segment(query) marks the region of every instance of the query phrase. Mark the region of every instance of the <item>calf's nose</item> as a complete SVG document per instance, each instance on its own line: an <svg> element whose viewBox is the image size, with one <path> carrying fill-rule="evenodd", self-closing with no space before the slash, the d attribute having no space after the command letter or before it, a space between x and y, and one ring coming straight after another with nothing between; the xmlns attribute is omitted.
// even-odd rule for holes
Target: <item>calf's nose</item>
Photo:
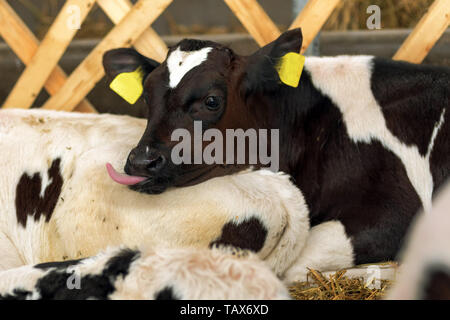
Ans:
<svg viewBox="0 0 450 320"><path fill-rule="evenodd" d="M158 172L163 168L166 163L166 159L164 155L159 151L154 149L146 148L143 150L138 147L131 151L128 157L126 165L124 169L127 174L134 176L150 176Z"/></svg>

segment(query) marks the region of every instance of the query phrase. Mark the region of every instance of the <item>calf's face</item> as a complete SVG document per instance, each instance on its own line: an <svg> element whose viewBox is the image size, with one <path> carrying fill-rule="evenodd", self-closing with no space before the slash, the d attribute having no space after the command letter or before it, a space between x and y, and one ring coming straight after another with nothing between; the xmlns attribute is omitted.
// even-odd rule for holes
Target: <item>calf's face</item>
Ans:
<svg viewBox="0 0 450 320"><path fill-rule="evenodd" d="M196 145L195 138L202 135L208 129L214 128L225 137L227 129L236 129L263 128L266 123L265 114L254 106L256 100L263 105L265 95L281 86L275 67L277 60L287 52L299 52L302 40L300 28L283 33L278 39L259 50L251 56L239 56L228 48L215 42L185 39L169 49L166 60L161 64L140 54L133 49L127 48L114 49L104 53L103 64L108 78L112 80L120 73L132 72L139 68L143 74L143 97L148 107L148 120L146 129L138 144L129 154L124 170L126 174L132 177L143 177L138 179L116 179L111 175L117 182L132 181L139 183L128 183L133 190L149 193L159 193L172 186L178 187L196 184L211 178L230 174L249 167L248 161L225 161L221 163L211 163L195 160L196 152L203 156L203 151L215 138L200 137L200 143ZM174 149L180 142L180 137L184 132L190 135L190 155L183 154L186 148L176 154L189 161L180 161L174 158ZM227 142L222 142L225 151Z"/></svg>

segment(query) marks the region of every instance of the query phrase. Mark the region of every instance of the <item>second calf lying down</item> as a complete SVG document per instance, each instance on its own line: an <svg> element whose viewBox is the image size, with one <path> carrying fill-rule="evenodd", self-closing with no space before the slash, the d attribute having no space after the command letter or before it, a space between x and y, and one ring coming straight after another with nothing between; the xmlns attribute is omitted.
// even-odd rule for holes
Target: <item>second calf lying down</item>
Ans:
<svg viewBox="0 0 450 320"><path fill-rule="evenodd" d="M127 299L139 300L196 299L290 299L287 290L271 270L255 255L248 252L217 249L197 249L189 248L146 250L117 248L107 250L91 258L57 263L47 263L31 266L27 266L0 272L0 299L22 300L21 299Z"/></svg>

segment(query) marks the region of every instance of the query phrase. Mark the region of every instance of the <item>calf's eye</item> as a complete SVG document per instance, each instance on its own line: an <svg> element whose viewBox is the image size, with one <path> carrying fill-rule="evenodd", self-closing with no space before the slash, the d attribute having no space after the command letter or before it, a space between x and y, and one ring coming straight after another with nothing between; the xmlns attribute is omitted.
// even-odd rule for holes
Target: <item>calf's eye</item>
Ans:
<svg viewBox="0 0 450 320"><path fill-rule="evenodd" d="M218 109L220 106L220 98L216 96L208 96L205 100L205 104L208 109L209 110L213 111Z"/></svg>

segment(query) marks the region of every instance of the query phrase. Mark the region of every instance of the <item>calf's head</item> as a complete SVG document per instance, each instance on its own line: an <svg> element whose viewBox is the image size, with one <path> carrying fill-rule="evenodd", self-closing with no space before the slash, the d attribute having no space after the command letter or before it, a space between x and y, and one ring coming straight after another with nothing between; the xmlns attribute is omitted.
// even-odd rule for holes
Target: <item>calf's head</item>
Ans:
<svg viewBox="0 0 450 320"><path fill-rule="evenodd" d="M103 63L107 76L111 80L121 73L132 72L138 69L143 73L143 97L148 107L148 120L146 130L136 147L130 151L124 170L128 177L120 175L111 168L110 176L118 182L131 185L134 190L150 193L159 193L172 186L178 187L197 184L210 178L230 174L250 167L247 155L243 161L226 161L226 129L254 129L271 128L268 120L276 111L267 106L272 93L282 85L275 67L280 58L288 52L299 52L302 44L301 29L295 29L284 33L277 39L249 56L239 56L227 47L214 42L186 39L170 48L166 59L163 63L159 63L142 55L130 47L111 50L104 54ZM195 145L196 135L205 133L211 127L224 137L223 146L223 163L213 163L195 160L195 153L202 152L217 137L202 138L200 145ZM180 131L189 133L192 139L190 143L192 154L186 156L186 148L177 153L182 159L190 159L181 163L173 158L174 148L179 147L181 136ZM257 163L255 167L260 167L262 163Z"/></svg>

